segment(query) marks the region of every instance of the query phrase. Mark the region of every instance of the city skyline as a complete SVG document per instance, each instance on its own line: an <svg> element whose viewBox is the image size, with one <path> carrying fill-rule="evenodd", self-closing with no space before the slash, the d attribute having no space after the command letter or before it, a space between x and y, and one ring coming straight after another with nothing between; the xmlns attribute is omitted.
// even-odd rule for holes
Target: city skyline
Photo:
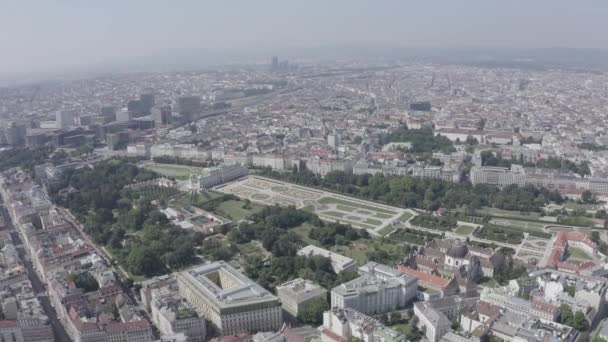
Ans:
<svg viewBox="0 0 608 342"><path fill-rule="evenodd" d="M260 60L262 55L268 55L288 49L318 48L323 46L376 44L399 47L464 47L535 48L608 48L604 38L608 30L602 19L608 16L608 4L591 0L574 3L565 1L505 2L476 0L465 3L450 3L436 4L389 1L380 4L366 0L333 2L329 4L317 1L303 3L271 1L219 3L186 1L178 5L156 1L106 2L93 4L68 1L45 3L29 1L8 1L0 15L0 29L7 33L0 38L4 53L0 75L34 72L65 72L94 69L118 63L133 65L157 55L166 55L163 60L171 60L171 55L185 50L200 49L213 56L208 63Z"/></svg>

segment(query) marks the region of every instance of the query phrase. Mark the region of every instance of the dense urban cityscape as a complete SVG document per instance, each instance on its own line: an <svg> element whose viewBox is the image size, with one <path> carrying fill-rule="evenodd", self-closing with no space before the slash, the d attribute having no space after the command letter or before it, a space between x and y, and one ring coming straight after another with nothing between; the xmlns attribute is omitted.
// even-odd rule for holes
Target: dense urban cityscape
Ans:
<svg viewBox="0 0 608 342"><path fill-rule="evenodd" d="M608 93L606 74L555 69L543 70L438 64L347 62L324 64L296 64L273 57L267 65L234 66L206 72L140 73L7 88L2 90L2 156L1 160L3 300L0 334L6 341L450 341L599 341L608 337L606 313L607 268L608 135L605 128Z"/></svg>
<svg viewBox="0 0 608 342"><path fill-rule="evenodd" d="M209 1L107 0L94 2L6 0L0 7L0 198L0 342L608 342L608 40L608 4L593 0L422 2L353 0L343 1Z"/></svg>

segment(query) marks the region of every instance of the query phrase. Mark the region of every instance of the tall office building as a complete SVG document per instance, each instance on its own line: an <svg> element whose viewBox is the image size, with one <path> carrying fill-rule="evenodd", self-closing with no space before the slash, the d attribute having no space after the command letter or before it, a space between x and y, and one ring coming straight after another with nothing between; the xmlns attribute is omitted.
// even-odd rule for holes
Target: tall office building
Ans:
<svg viewBox="0 0 608 342"><path fill-rule="evenodd" d="M26 130L26 126L22 124L18 124L13 121L8 127L4 129L5 140L7 144L14 146L21 145L25 143Z"/></svg>
<svg viewBox="0 0 608 342"><path fill-rule="evenodd" d="M155 125L165 125L169 123L171 114L171 108L168 106L158 107L160 106L155 106L151 108L151 115L155 123Z"/></svg>
<svg viewBox="0 0 608 342"><path fill-rule="evenodd" d="M133 117L131 112L127 110L122 110L116 113L116 121L119 122L127 122L131 121Z"/></svg>
<svg viewBox="0 0 608 342"><path fill-rule="evenodd" d="M76 115L74 111L66 110L61 110L56 112L56 119L57 127L63 129L75 125L75 119Z"/></svg>
<svg viewBox="0 0 608 342"><path fill-rule="evenodd" d="M151 110L155 104L155 97L154 93L146 93L140 95L140 101L139 99L140 104L140 108L143 114L149 115Z"/></svg>
<svg viewBox="0 0 608 342"><path fill-rule="evenodd" d="M273 56L271 59L271 63L270 67L273 71L278 69L279 67L279 60L277 56Z"/></svg>
<svg viewBox="0 0 608 342"><path fill-rule="evenodd" d="M196 120L200 116L201 110L201 98L198 96L186 96L178 98L177 102L178 112L184 119L191 120Z"/></svg>
<svg viewBox="0 0 608 342"><path fill-rule="evenodd" d="M101 115L106 119L104 120L107 124L107 122L111 122L116 120L116 111L115 107L111 106L103 106L101 109Z"/></svg>
<svg viewBox="0 0 608 342"><path fill-rule="evenodd" d="M245 332L270 331L276 331L280 329L283 323L281 304L275 296L242 274L225 262L221 261L199 266L178 273L177 278L180 294L200 312L207 320L211 321L222 335L227 335Z"/></svg>
<svg viewBox="0 0 608 342"><path fill-rule="evenodd" d="M340 131L336 130L335 129L332 133L328 134L327 141L328 139L328 145L335 149L336 148L340 146L342 142L342 135Z"/></svg>

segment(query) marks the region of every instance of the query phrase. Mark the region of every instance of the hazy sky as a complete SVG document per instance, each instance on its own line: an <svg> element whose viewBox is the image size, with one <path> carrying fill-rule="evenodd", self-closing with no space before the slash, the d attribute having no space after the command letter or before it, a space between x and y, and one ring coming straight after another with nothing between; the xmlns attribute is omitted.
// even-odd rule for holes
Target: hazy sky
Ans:
<svg viewBox="0 0 608 342"><path fill-rule="evenodd" d="M0 0L0 73L13 73L90 66L103 62L144 56L168 49L184 48L239 49L268 49L270 55L274 49L286 47L315 47L334 44L373 43L419 46L534 47L581 47L608 48L608 0L313 0L16 0Z"/></svg>

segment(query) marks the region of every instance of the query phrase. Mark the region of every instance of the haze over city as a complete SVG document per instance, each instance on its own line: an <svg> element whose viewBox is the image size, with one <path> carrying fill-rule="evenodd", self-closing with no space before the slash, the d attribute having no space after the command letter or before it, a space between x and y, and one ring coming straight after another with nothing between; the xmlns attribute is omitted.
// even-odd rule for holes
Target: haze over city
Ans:
<svg viewBox="0 0 608 342"><path fill-rule="evenodd" d="M172 54L190 53L195 50L209 51L214 57L209 62L218 63L222 61L222 53L228 52L230 61L254 61L271 52L278 53L294 48L316 48L346 45L380 45L398 47L468 47L551 48L555 47L607 49L608 26L605 20L608 15L608 3L601 0L569 1L565 0L509 1L483 0L434 2L424 1L373 1L369 0L309 1L201 1L187 0L177 3L155 0L120 1L116 0L87 2L68 0L57 1L5 0L0 11L0 42L3 52L0 74L82 70L125 64L137 66L137 59L146 59L161 55L168 60ZM316 53L321 58L323 48Z"/></svg>

